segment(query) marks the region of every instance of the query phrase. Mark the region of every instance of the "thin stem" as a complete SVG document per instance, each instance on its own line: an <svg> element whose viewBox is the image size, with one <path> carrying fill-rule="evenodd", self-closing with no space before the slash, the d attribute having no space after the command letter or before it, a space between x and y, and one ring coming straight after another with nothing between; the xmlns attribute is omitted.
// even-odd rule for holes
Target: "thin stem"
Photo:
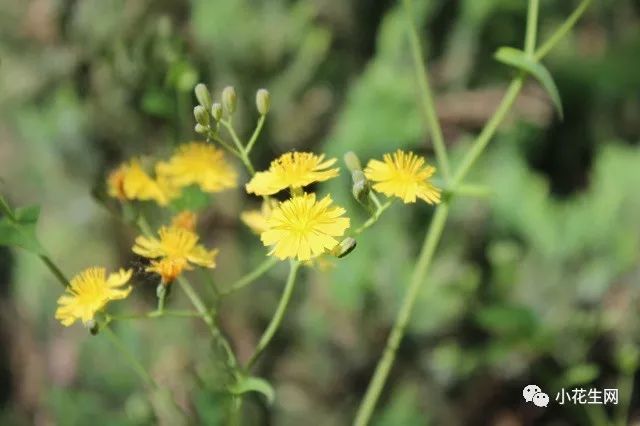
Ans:
<svg viewBox="0 0 640 426"><path fill-rule="evenodd" d="M487 123L475 141L472 147L464 157L454 176L451 187L455 188L465 177L484 150L514 103L523 86L524 76L520 75L511 82L501 102L491 118Z"/></svg>
<svg viewBox="0 0 640 426"><path fill-rule="evenodd" d="M241 289L250 284L260 277L274 266L278 261L278 259L273 257L269 257L259 265L252 271L248 273L240 278L226 289L222 290L220 293L221 296L226 296L236 291Z"/></svg>
<svg viewBox="0 0 640 426"><path fill-rule="evenodd" d="M534 54L535 48L537 31L538 21L539 4L539 0L529 0L528 7L527 23L525 41L525 53L530 56Z"/></svg>
<svg viewBox="0 0 640 426"><path fill-rule="evenodd" d="M223 139L217 135L212 131L210 131L209 138L214 140L222 145L228 151L239 158L242 158L241 153L237 151L234 147L230 145Z"/></svg>
<svg viewBox="0 0 640 426"><path fill-rule="evenodd" d="M234 143L237 149L240 153L245 152L245 148L234 129L232 123L231 118L228 119L230 120L220 120L220 123L222 123L228 131L231 136Z"/></svg>
<svg viewBox="0 0 640 426"><path fill-rule="evenodd" d="M151 387L156 387L157 385L151 376L140 362L136 358L127 347L113 331L112 331L107 322L101 324L100 329L106 334L113 344L121 353L128 362L132 368L140 377L143 381Z"/></svg>
<svg viewBox="0 0 640 426"><path fill-rule="evenodd" d="M417 30L413 18L414 15L411 0L402 0L409 23L407 27L409 31L409 39L418 82L421 94L422 104L425 113L428 130L432 139L437 160L445 181L448 181L450 177L450 167L441 127L437 117L434 100L430 86L428 75Z"/></svg>
<svg viewBox="0 0 640 426"><path fill-rule="evenodd" d="M69 281L64 274L60 269L52 260L49 256L40 253L39 257L44 263L50 271L64 287L69 286Z"/></svg>
<svg viewBox="0 0 640 426"><path fill-rule="evenodd" d="M396 353L405 331L422 284L433 257L434 252L442 234L447 217L449 208L448 203L444 202L438 206L428 230L417 262L412 274L408 289L404 297L393 328L389 336L382 356L377 366L357 414L354 425L361 426L368 424L391 368L395 359Z"/></svg>
<svg viewBox="0 0 640 426"><path fill-rule="evenodd" d="M392 201L390 200L381 205L379 204L379 206L374 214L362 225L354 231L354 234L357 235L361 233L365 230L372 226L377 222L387 208L391 207Z"/></svg>
<svg viewBox="0 0 640 426"><path fill-rule="evenodd" d="M277 308L267 328L261 337L254 353L248 361L246 369L250 370L268 345L278 329L281 323L290 300L295 286L297 272L299 268L300 264L298 261L292 260L290 264L290 269L286 284Z"/></svg>
<svg viewBox="0 0 640 426"><path fill-rule="evenodd" d="M181 288L190 300L193 305L200 314L202 319L207 326L214 340L224 351L227 359L227 366L235 378L239 377L238 365L235 355L228 342L214 323L212 315L207 309L204 303L192 287L188 280L180 276L177 280Z"/></svg>
<svg viewBox="0 0 640 426"><path fill-rule="evenodd" d="M266 115L261 115L258 121L255 129L246 146L245 152L248 154L250 153L260 134L266 120Z"/></svg>
<svg viewBox="0 0 640 426"><path fill-rule="evenodd" d="M539 60L543 59L557 44L573 27L584 13L586 11L592 0L583 0L580 4L574 11L565 21L534 54L534 59Z"/></svg>
<svg viewBox="0 0 640 426"><path fill-rule="evenodd" d="M153 232L151 228L144 215L143 214L139 214L137 219L137 223L138 227L145 236L149 237L153 236Z"/></svg>

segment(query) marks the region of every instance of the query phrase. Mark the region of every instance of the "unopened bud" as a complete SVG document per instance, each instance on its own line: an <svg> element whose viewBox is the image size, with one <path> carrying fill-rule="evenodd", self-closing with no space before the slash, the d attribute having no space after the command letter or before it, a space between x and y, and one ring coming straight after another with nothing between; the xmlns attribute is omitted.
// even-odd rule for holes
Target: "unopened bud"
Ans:
<svg viewBox="0 0 640 426"><path fill-rule="evenodd" d="M198 83L195 87L194 91L197 99L200 105L204 107L207 111L210 110L212 103L211 95L206 85L202 83Z"/></svg>
<svg viewBox="0 0 640 426"><path fill-rule="evenodd" d="M221 104L216 102L212 105L211 110L211 114L215 121L219 121L222 117L223 113L223 108Z"/></svg>
<svg viewBox="0 0 640 426"><path fill-rule="evenodd" d="M270 93L265 89L262 88L257 91L256 96L256 106L258 111L261 115L265 115L269 112L271 101L270 97Z"/></svg>
<svg viewBox="0 0 640 426"><path fill-rule="evenodd" d="M195 125L194 129L196 133L201 134L206 134L208 131L208 127L206 126L204 126L198 123L198 124Z"/></svg>
<svg viewBox="0 0 640 426"><path fill-rule="evenodd" d="M356 239L348 237L343 240L331 250L331 254L336 257L341 258L345 257L355 249L357 245Z"/></svg>
<svg viewBox="0 0 640 426"><path fill-rule="evenodd" d="M352 185L352 193L355 199L359 202L365 204L367 203L370 190L370 186L364 174L361 170L356 170L352 172L353 187Z"/></svg>
<svg viewBox="0 0 640 426"><path fill-rule="evenodd" d="M352 151L348 151L344 156L344 161L348 169L352 172L359 170L362 170L362 166L360 161L356 154Z"/></svg>
<svg viewBox="0 0 640 426"><path fill-rule="evenodd" d="M228 114L232 114L235 112L237 104L237 97L235 89L231 86L228 86L223 89L222 94L222 103L224 107Z"/></svg>
<svg viewBox="0 0 640 426"><path fill-rule="evenodd" d="M207 109L201 105L197 105L199 106L194 107L193 113L197 123L205 127L209 125L210 121L209 115Z"/></svg>

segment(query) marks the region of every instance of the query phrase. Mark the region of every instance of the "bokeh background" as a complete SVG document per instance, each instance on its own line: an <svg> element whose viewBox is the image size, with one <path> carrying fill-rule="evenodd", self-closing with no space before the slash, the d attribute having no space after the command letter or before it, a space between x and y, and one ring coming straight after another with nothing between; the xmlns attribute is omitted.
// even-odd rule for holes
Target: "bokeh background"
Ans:
<svg viewBox="0 0 640 426"><path fill-rule="evenodd" d="M545 93L532 81L527 85L508 120L471 176L492 190L490 198L455 200L452 214L375 417L374 425L475 424L603 424L603 416L627 424L624 402L630 404L630 419L640 419L640 396L632 390L638 363L640 268L640 4L637 0L595 1L573 32L544 60L559 86L566 119L559 122ZM339 157L351 149L365 160L402 147L433 157L418 103L415 76L407 43L405 17L397 2L384 0L161 1L141 0L3 0L0 16L0 192L14 205L41 204L40 239L68 276L94 263L114 267L132 262L130 247L136 231L122 224L103 206L99 195L106 172L132 155L166 156L176 144L193 139L193 85L204 81L214 92L231 83L239 92L238 128L246 135L255 124L254 91L269 88L273 101L266 128L254 152L254 164L263 169L273 157L287 150L311 150ZM329 269L304 269L286 320L255 373L273 382L278 398L270 408L259 395L247 398L245 424L298 425L341 425L350 423L387 337L433 209L425 204L406 206L396 203L370 233L363 234L355 251ZM18 249L0 248L0 425L144 425L171 418L170 408L151 404L137 378L104 338L91 336L80 326L65 329L52 318L60 287L37 257ZM513 71L491 59L498 46L522 46L527 3L520 0L433 0L416 3L416 14L437 97L437 107L455 163L495 108ZM224 414L206 331L197 320L164 320L118 324L117 331L189 414L192 424L220 424ZM207 244L222 249L214 279L223 286L261 262L266 250L238 219L240 210L258 205L239 188L214 197L211 206L202 212L199 228ZM274 310L286 275L286 266L276 267L254 285L225 300L218 320L242 359L249 355ZM554 395L562 388L620 388L620 406L557 405ZM577 6L575 1L541 1L540 36L542 40ZM366 218L350 196L350 177L346 174L318 188L346 206L355 224ZM154 308L154 285L140 282L130 300L113 305L117 312ZM546 410L522 403L522 387L537 383L553 400ZM189 306L177 291L170 303L177 307ZM207 297L206 285L198 282L198 289Z"/></svg>

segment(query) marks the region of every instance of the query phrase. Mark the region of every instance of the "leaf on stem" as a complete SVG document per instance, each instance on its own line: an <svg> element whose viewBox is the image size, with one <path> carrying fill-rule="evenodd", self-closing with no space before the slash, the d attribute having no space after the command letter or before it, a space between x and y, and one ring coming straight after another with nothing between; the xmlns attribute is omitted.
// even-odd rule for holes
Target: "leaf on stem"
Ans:
<svg viewBox="0 0 640 426"><path fill-rule="evenodd" d="M4 215L0 220L0 245L11 246L16 246L37 254L44 255L44 250L36 235L36 227L40 212L40 206L32 206L24 208L18 208L12 211L2 197L0 197L0 209Z"/></svg>
<svg viewBox="0 0 640 426"><path fill-rule="evenodd" d="M516 68L529 74L536 78L548 93L561 119L563 119L563 111L561 101L557 87L551 75L544 65L522 51L511 47L502 47L497 50L494 56L497 61Z"/></svg>
<svg viewBox="0 0 640 426"><path fill-rule="evenodd" d="M256 377L246 377L246 376L239 379L239 381L230 387L229 390L233 395L241 395L250 392L257 392L265 396L268 404L272 404L275 399L275 392L270 383L263 379Z"/></svg>

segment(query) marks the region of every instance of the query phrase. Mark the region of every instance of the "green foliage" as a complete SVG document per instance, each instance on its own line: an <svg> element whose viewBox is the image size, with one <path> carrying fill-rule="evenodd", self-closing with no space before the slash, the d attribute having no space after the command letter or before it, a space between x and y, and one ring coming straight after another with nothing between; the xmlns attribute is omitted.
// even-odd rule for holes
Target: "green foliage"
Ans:
<svg viewBox="0 0 640 426"><path fill-rule="evenodd" d="M36 228L40 212L40 206L34 206L12 210L8 205L4 199L0 195L0 206L3 216L0 220L0 245L19 247L37 254L44 254L44 250L36 235Z"/></svg>

